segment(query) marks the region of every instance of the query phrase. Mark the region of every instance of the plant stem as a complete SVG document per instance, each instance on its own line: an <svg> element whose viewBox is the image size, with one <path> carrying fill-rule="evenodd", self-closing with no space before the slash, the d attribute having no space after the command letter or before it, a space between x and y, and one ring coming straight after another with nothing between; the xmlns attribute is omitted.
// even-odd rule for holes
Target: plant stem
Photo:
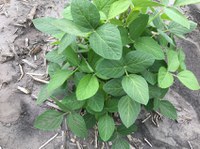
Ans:
<svg viewBox="0 0 200 149"><path fill-rule="evenodd" d="M129 75L127 71L125 67L125 70L126 76L130 76Z"/></svg>
<svg viewBox="0 0 200 149"><path fill-rule="evenodd" d="M67 127L66 120L66 116L64 116L62 126L61 127L62 135L63 149L68 149L67 142Z"/></svg>
<svg viewBox="0 0 200 149"><path fill-rule="evenodd" d="M156 18L163 12L163 9L161 9L155 16L150 19L147 26Z"/></svg>

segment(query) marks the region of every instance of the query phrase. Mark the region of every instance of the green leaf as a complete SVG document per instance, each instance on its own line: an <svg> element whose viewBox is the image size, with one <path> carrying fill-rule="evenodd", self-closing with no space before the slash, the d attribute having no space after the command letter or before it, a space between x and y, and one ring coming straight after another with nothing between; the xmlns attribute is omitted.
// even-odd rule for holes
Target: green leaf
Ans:
<svg viewBox="0 0 200 149"><path fill-rule="evenodd" d="M132 42L129 37L129 34L127 28L121 27L123 26L118 26L118 28L120 32L123 46L124 46Z"/></svg>
<svg viewBox="0 0 200 149"><path fill-rule="evenodd" d="M48 61L59 64L63 63L66 59L66 55L64 54L59 54L57 49L55 49L47 53L45 57Z"/></svg>
<svg viewBox="0 0 200 149"><path fill-rule="evenodd" d="M134 73L136 73L144 71L144 70L152 65L153 65L154 61L155 61L154 56L153 56L150 54L148 54L142 51L132 51L128 53L125 58L125 62L126 68L129 72Z"/></svg>
<svg viewBox="0 0 200 149"><path fill-rule="evenodd" d="M80 62L80 60L77 53L75 53L73 49L70 47L68 47L65 51L65 53L64 53L66 56L67 61L72 65L74 66L78 66Z"/></svg>
<svg viewBox="0 0 200 149"><path fill-rule="evenodd" d="M156 85L152 86L153 85L149 85L149 92L150 98L155 98L162 99L167 93L169 89L170 88L164 88L166 89L161 88Z"/></svg>
<svg viewBox="0 0 200 149"><path fill-rule="evenodd" d="M78 84L80 81L85 75L84 73L80 72L76 72L74 75L74 81L76 88L78 85Z"/></svg>
<svg viewBox="0 0 200 149"><path fill-rule="evenodd" d="M100 136L103 141L108 141L111 137L113 134L115 128L115 124L113 118L107 114L99 118L98 125L98 129Z"/></svg>
<svg viewBox="0 0 200 149"><path fill-rule="evenodd" d="M175 22L171 22L168 27L169 32L170 32L178 36L182 36L193 31L197 26L197 23L193 22L194 21L189 21L190 25L190 28L189 29L183 26L182 26Z"/></svg>
<svg viewBox="0 0 200 149"><path fill-rule="evenodd" d="M121 135L126 136L130 134L132 134L132 133L137 131L137 126L134 124L128 128L122 124L123 125L118 126L117 128L117 132Z"/></svg>
<svg viewBox="0 0 200 149"><path fill-rule="evenodd" d="M49 93L50 93L62 85L74 72L75 71L64 70L60 70L56 72L52 77L49 83L47 88L48 92Z"/></svg>
<svg viewBox="0 0 200 149"><path fill-rule="evenodd" d="M55 130L59 128L63 120L63 113L58 112L54 110L48 110L46 111L36 118L35 122L34 123L34 127L42 130L49 131Z"/></svg>
<svg viewBox="0 0 200 149"><path fill-rule="evenodd" d="M200 0L175 0L175 1L174 5L177 6L181 6L193 4L197 4L200 3Z"/></svg>
<svg viewBox="0 0 200 149"><path fill-rule="evenodd" d="M106 110L111 113L118 112L118 104L119 100L114 98L110 98L112 99L106 100L105 107Z"/></svg>
<svg viewBox="0 0 200 149"><path fill-rule="evenodd" d="M80 81L77 87L76 94L78 100L85 100L95 95L99 88L99 84L98 80L94 75L90 74L86 75L80 80Z"/></svg>
<svg viewBox="0 0 200 149"><path fill-rule="evenodd" d="M96 6L87 0L73 0L71 4L71 12L73 19L74 22L79 25L83 27L91 29L95 29L98 25L100 20L100 15L98 9L95 7Z"/></svg>
<svg viewBox="0 0 200 149"><path fill-rule="evenodd" d="M189 29L190 28L190 24L186 17L180 12L176 9L171 7L166 7L164 10L165 14L171 19L175 22L182 26L183 26Z"/></svg>
<svg viewBox="0 0 200 149"><path fill-rule="evenodd" d="M83 117L85 121L87 129L89 129L93 127L96 123L96 120L94 115L88 113L83 116Z"/></svg>
<svg viewBox="0 0 200 149"><path fill-rule="evenodd" d="M141 11L136 10L132 10L129 14L126 20L126 25L129 26L130 24L131 23L139 16L140 12Z"/></svg>
<svg viewBox="0 0 200 149"><path fill-rule="evenodd" d="M101 10L104 14L105 12L106 17L108 15L111 5L116 1L118 0L93 0L95 5L96 5L100 12Z"/></svg>
<svg viewBox="0 0 200 149"><path fill-rule="evenodd" d="M140 37L142 38L138 38L140 39L136 41L134 46L135 46L136 49L142 51L147 52L145 53L149 54L153 55L156 60L161 60L165 58L164 54L159 44L153 39L149 37Z"/></svg>
<svg viewBox="0 0 200 149"><path fill-rule="evenodd" d="M58 54L61 54L71 43L75 41L76 37L74 35L66 34L65 34L61 40L59 46L58 50Z"/></svg>
<svg viewBox="0 0 200 149"><path fill-rule="evenodd" d="M137 118L139 114L141 109L140 104L131 99L129 96L125 96L121 98L118 104L118 107L120 118L125 126L128 128L132 125L133 125Z"/></svg>
<svg viewBox="0 0 200 149"><path fill-rule="evenodd" d="M87 59L83 58L79 66L79 69L82 71L80 72L89 73L95 72L94 71L90 65L86 60Z"/></svg>
<svg viewBox="0 0 200 149"><path fill-rule="evenodd" d="M186 70L185 70L181 72L177 75L177 76L180 81L187 87L192 90L199 90L200 88L198 81L194 74L190 71Z"/></svg>
<svg viewBox="0 0 200 149"><path fill-rule="evenodd" d="M122 80L123 79L118 79L120 78L116 79L113 79L105 83L103 87L104 91L109 94L113 96L121 96L125 95L125 93L123 89L121 84Z"/></svg>
<svg viewBox="0 0 200 149"><path fill-rule="evenodd" d="M163 20L162 20L160 15L158 14L160 14L158 10L154 10L154 12L153 12L151 20L153 21L153 26L154 24L156 28L161 30L165 28L165 25Z"/></svg>
<svg viewBox="0 0 200 149"><path fill-rule="evenodd" d="M81 138L86 138L88 134L85 122L83 118L83 117L76 113L71 113L73 114L69 114L67 118L67 124L70 130L77 136Z"/></svg>
<svg viewBox="0 0 200 149"><path fill-rule="evenodd" d="M60 65L56 63L49 63L48 66L48 74L50 75L50 79L55 73L55 72L61 69Z"/></svg>
<svg viewBox="0 0 200 149"><path fill-rule="evenodd" d="M153 101L153 110L158 111L159 109L159 108L161 101L160 99L155 98Z"/></svg>
<svg viewBox="0 0 200 149"><path fill-rule="evenodd" d="M130 33L130 37L134 40L136 40L139 36L140 38L140 36L144 31L148 23L149 17L149 15L145 14L140 14L137 18L130 23L129 27Z"/></svg>
<svg viewBox="0 0 200 149"><path fill-rule="evenodd" d="M146 81L152 85L155 85L156 84L158 79L157 78L157 74L151 72L147 70L146 70L142 72L141 73L143 77L144 77Z"/></svg>
<svg viewBox="0 0 200 149"><path fill-rule="evenodd" d="M158 29L158 33L169 43L174 46L175 46L173 39L172 39L164 32Z"/></svg>
<svg viewBox="0 0 200 149"><path fill-rule="evenodd" d="M47 99L50 95L49 93L48 95L47 86L46 84L45 86L43 86L39 93L36 103L36 104L41 105L46 99L47 101Z"/></svg>
<svg viewBox="0 0 200 149"><path fill-rule="evenodd" d="M115 2L111 5L108 16L108 19L111 19L117 16L122 13L128 9L131 3L130 4L130 0L119 0Z"/></svg>
<svg viewBox="0 0 200 149"><path fill-rule="evenodd" d="M158 81L159 87L163 88L167 88L171 86L173 84L174 80L173 75L167 71L167 69L163 67L162 66L159 70L158 75Z"/></svg>
<svg viewBox="0 0 200 149"><path fill-rule="evenodd" d="M165 5L165 6L169 4L169 0L161 0L160 2Z"/></svg>
<svg viewBox="0 0 200 149"><path fill-rule="evenodd" d="M122 43L120 33L117 27L111 24L105 24L101 26L90 36L90 38L89 39L91 48L99 55L106 59L110 59L117 60L121 59L122 55Z"/></svg>
<svg viewBox="0 0 200 149"><path fill-rule="evenodd" d="M177 118L177 114L176 109L173 105L173 104L166 100L161 100L159 105L160 113L169 118L173 120L176 120Z"/></svg>
<svg viewBox="0 0 200 149"><path fill-rule="evenodd" d="M180 63L179 72L183 70L186 70L187 68L186 69L185 58L186 57L184 51L181 49L179 49L178 54L179 61Z"/></svg>
<svg viewBox="0 0 200 149"><path fill-rule="evenodd" d="M85 101L78 101L75 94L71 94L73 95L67 96L61 101L61 103L71 110L76 110L82 108L85 103Z"/></svg>
<svg viewBox="0 0 200 149"><path fill-rule="evenodd" d="M96 112L101 112L103 110L104 106L104 96L102 92L96 92L98 93L93 96L94 97L89 98L87 102L87 106L92 110Z"/></svg>
<svg viewBox="0 0 200 149"><path fill-rule="evenodd" d="M72 20L73 20L71 12L71 6L70 5L68 6L63 10L62 15L65 19Z"/></svg>
<svg viewBox="0 0 200 149"><path fill-rule="evenodd" d="M33 20L33 23L36 28L42 32L47 34L51 34L52 36L63 33L64 31L59 29L59 28L54 25L55 22L58 21L58 20L54 18L47 17L45 18L38 18Z"/></svg>
<svg viewBox="0 0 200 149"><path fill-rule="evenodd" d="M89 30L84 28L77 25L71 21L66 19L60 19L50 18L46 17L48 18L42 18L34 19L33 22L36 28L41 31L48 34L55 35L53 34L64 33L62 32L67 33L72 35L81 36L85 37L89 31Z"/></svg>
<svg viewBox="0 0 200 149"><path fill-rule="evenodd" d="M178 56L178 53L176 51L169 49L167 52L168 66L168 71L173 72L174 72L178 69L180 64Z"/></svg>
<svg viewBox="0 0 200 149"><path fill-rule="evenodd" d="M125 140L121 138L116 139L113 143L112 148L113 149L130 149L130 147L129 143Z"/></svg>
<svg viewBox="0 0 200 149"><path fill-rule="evenodd" d="M102 59L104 60L100 60L96 67L96 69L97 73L101 74L103 76L107 77L108 79L111 78L117 78L121 77L124 73L125 72L124 69L124 65L122 60L110 60Z"/></svg>
<svg viewBox="0 0 200 149"><path fill-rule="evenodd" d="M158 73L158 72L161 66L162 67L167 67L167 64L165 60L156 60L153 65L149 68L149 72L150 71L154 73Z"/></svg>
<svg viewBox="0 0 200 149"><path fill-rule="evenodd" d="M142 8L149 7L162 6L163 6L163 5L156 2L154 2L150 0L132 0L133 3L135 7L140 7Z"/></svg>
<svg viewBox="0 0 200 149"><path fill-rule="evenodd" d="M149 99L149 92L148 85L146 81L143 77L139 76L140 75L130 74L132 75L126 76L124 77L122 81L122 85L125 92L134 100L142 104L146 105L148 103Z"/></svg>

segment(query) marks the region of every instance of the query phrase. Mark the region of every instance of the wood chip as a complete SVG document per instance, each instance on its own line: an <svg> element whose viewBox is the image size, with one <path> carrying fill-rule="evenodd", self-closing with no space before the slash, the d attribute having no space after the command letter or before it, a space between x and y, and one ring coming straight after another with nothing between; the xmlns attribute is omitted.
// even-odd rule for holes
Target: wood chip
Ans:
<svg viewBox="0 0 200 149"><path fill-rule="evenodd" d="M45 76L45 74L33 73L26 73L27 75L38 76Z"/></svg>
<svg viewBox="0 0 200 149"><path fill-rule="evenodd" d="M20 77L18 80L19 81L23 78L24 74L23 68L19 63L20 71L21 74Z"/></svg>
<svg viewBox="0 0 200 149"><path fill-rule="evenodd" d="M34 19L38 5L37 5L33 6L33 7L27 16L27 21L29 21L29 27L32 23L33 18Z"/></svg>
<svg viewBox="0 0 200 149"><path fill-rule="evenodd" d="M29 75L32 79L36 81L41 83L48 84L49 82L50 81L43 80L35 77L31 75Z"/></svg>
<svg viewBox="0 0 200 149"><path fill-rule="evenodd" d="M16 88L25 94L27 94L27 95L31 93L30 90L27 89L19 86Z"/></svg>
<svg viewBox="0 0 200 149"><path fill-rule="evenodd" d="M101 148L102 149L104 149L105 145L103 141Z"/></svg>
<svg viewBox="0 0 200 149"><path fill-rule="evenodd" d="M72 138L69 140L73 143L75 143L77 141L73 138Z"/></svg>
<svg viewBox="0 0 200 149"><path fill-rule="evenodd" d="M97 129L95 129L95 148L98 148L98 138L97 140L98 134Z"/></svg>
<svg viewBox="0 0 200 149"><path fill-rule="evenodd" d="M58 135L58 133L56 134L46 142L41 146L38 148L41 149L43 148L56 138Z"/></svg>
<svg viewBox="0 0 200 149"><path fill-rule="evenodd" d="M188 142L190 149L193 149L193 147L190 141L188 141Z"/></svg>
<svg viewBox="0 0 200 149"><path fill-rule="evenodd" d="M151 143L146 139L148 138L144 138L144 141L151 147L153 147Z"/></svg>
<svg viewBox="0 0 200 149"><path fill-rule="evenodd" d="M45 104L50 107L58 110L61 111L61 109L55 104L51 102L47 101L45 101Z"/></svg>
<svg viewBox="0 0 200 149"><path fill-rule="evenodd" d="M82 149L82 148L79 142L77 140L76 143L78 149Z"/></svg>
<svg viewBox="0 0 200 149"><path fill-rule="evenodd" d="M151 117L151 114L150 114L141 122L144 123Z"/></svg>
<svg viewBox="0 0 200 149"><path fill-rule="evenodd" d="M132 142L132 136L131 135L127 135L128 140L131 142Z"/></svg>
<svg viewBox="0 0 200 149"><path fill-rule="evenodd" d="M131 145L130 144L130 149L137 149Z"/></svg>
<svg viewBox="0 0 200 149"><path fill-rule="evenodd" d="M29 45L29 39L27 38L25 38L25 47L28 47Z"/></svg>
<svg viewBox="0 0 200 149"><path fill-rule="evenodd" d="M37 68L37 65L34 64L29 62L28 60L24 59L23 58L22 62L26 63L26 64L35 69Z"/></svg>

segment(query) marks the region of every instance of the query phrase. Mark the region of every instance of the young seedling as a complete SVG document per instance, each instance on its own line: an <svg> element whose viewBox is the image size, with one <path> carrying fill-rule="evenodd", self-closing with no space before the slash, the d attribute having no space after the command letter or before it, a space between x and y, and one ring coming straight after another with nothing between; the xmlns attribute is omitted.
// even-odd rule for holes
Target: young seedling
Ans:
<svg viewBox="0 0 200 149"><path fill-rule="evenodd" d="M48 66L50 81L47 85L43 87L37 100L37 104L41 104L46 100L50 98L56 103L60 110L48 110L36 118L34 126L39 129L46 130L54 130L60 128L63 118L66 117L67 126L77 137L86 138L88 135L88 129L93 128L96 124L98 128L99 140L113 142L112 148L128 149L130 144L123 138L136 130L135 122L142 108L152 111L158 112L167 117L173 120L177 120L177 113L174 105L164 98L175 78L191 90L199 90L200 86L194 74L186 68L184 52L176 46L175 37L184 38L184 35L194 30L198 24L189 20L179 11L181 6L200 2L200 0L175 0L173 6L169 6L166 0L157 2L149 0L95 0L91 1L85 0L72 0L69 6L63 10L63 17L58 19L46 17L33 20L34 25L37 29L58 39L54 44L58 47L47 54L46 58L49 62ZM61 99L55 98L61 94L65 96ZM119 118L115 117L119 114Z"/></svg>

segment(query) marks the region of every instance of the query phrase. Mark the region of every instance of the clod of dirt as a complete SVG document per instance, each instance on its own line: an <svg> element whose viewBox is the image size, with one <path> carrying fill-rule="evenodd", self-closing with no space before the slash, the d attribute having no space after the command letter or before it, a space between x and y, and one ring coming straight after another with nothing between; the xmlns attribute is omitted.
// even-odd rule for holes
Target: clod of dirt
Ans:
<svg viewBox="0 0 200 149"><path fill-rule="evenodd" d="M12 79L13 75L14 76L16 71L13 69L11 64L2 64L4 65L0 64L0 70L4 70L2 71L0 71L0 90L2 88L3 84L3 83L10 84L8 83L12 81Z"/></svg>
<svg viewBox="0 0 200 149"><path fill-rule="evenodd" d="M12 123L16 121L17 121L20 116L21 111L20 98L18 94L14 93L13 92L12 90L8 89L4 89L0 91L0 96L1 94L0 101L0 122L5 123Z"/></svg>

